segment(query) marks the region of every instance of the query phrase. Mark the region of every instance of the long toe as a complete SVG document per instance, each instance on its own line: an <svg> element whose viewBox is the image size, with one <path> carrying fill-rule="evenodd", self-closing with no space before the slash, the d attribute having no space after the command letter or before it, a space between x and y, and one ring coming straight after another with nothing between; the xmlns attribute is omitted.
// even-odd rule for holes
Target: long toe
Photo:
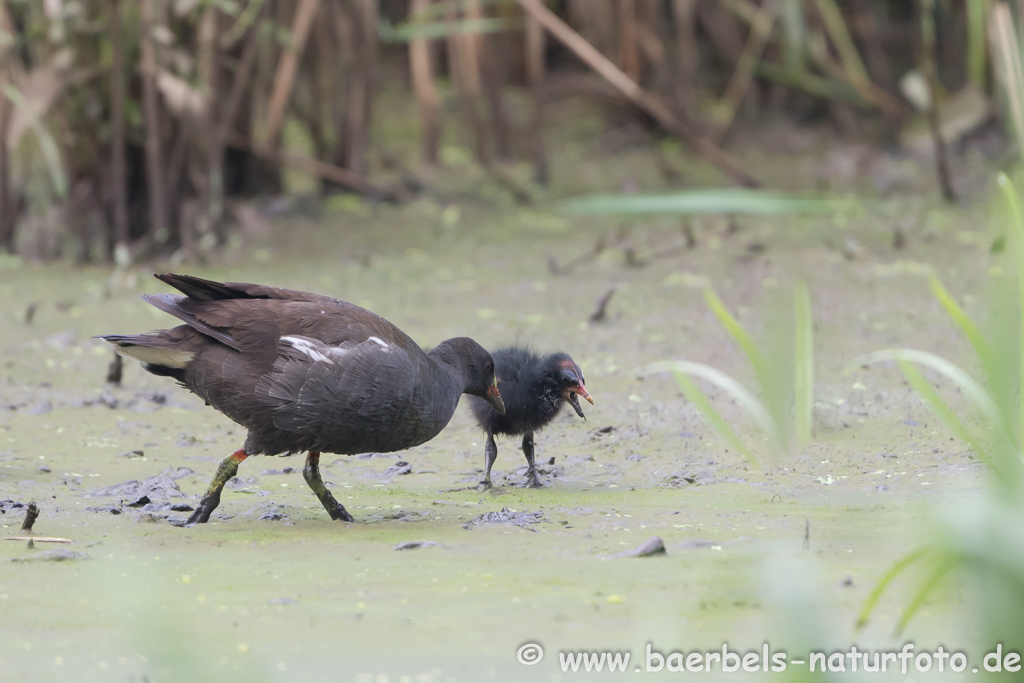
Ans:
<svg viewBox="0 0 1024 683"><path fill-rule="evenodd" d="M332 519L336 521L352 522L356 521L349 512L339 503L334 507L328 511Z"/></svg>
<svg viewBox="0 0 1024 683"><path fill-rule="evenodd" d="M528 488L544 488L545 486L538 477L533 477L528 480L527 485Z"/></svg>
<svg viewBox="0 0 1024 683"><path fill-rule="evenodd" d="M208 508L204 503L200 503L190 517L185 521L185 526L190 526L202 523L207 523L212 513L212 508Z"/></svg>

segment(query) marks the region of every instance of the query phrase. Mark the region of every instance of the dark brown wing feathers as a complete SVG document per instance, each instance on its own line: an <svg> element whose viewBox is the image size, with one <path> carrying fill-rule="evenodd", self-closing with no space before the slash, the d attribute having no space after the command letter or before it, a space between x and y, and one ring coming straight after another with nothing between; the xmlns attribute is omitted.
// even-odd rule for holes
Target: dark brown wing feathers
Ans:
<svg viewBox="0 0 1024 683"><path fill-rule="evenodd" d="M145 299L154 306L178 318L198 331L238 351L255 356L259 364L272 363L277 353L276 342L282 336L298 334L314 337L334 347L347 342L362 342L373 336L408 350L418 347L410 337L380 316L355 305L326 296L248 283L219 283L191 276L172 274L158 274L157 278L183 292L185 297L168 294L145 295Z"/></svg>

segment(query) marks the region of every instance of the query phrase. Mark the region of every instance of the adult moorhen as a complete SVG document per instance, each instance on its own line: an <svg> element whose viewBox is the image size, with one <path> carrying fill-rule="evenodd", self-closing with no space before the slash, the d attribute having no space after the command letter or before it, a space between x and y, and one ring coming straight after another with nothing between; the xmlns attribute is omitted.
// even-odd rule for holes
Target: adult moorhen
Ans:
<svg viewBox="0 0 1024 683"><path fill-rule="evenodd" d="M552 421L565 403L569 403L580 417L585 417L578 399L579 395L593 404L593 400L586 390L582 371L569 355L561 352L542 357L528 349L513 345L494 352L495 374L503 394L505 411L496 410L485 401L470 396L470 406L481 428L486 432L487 438L485 449L486 467L482 487L491 488L491 469L497 455L497 449L494 439L495 434L514 436L523 435L522 448L528 464L528 486L541 488L534 461L534 433Z"/></svg>
<svg viewBox="0 0 1024 683"><path fill-rule="evenodd" d="M219 503L224 484L236 474L240 462L251 455L308 451L303 476L333 520L354 521L323 483L319 470L320 453L350 454L399 451L429 441L448 425L462 393L478 396L499 415L505 411L496 383L492 356L476 342L466 337L447 339L426 354L408 335L385 319L358 306L326 296L255 284L215 282L185 275L160 274L155 277L184 293L145 295L144 300L187 324L136 336L102 335L124 355L139 360L150 374L172 377L249 431L242 448L222 461L209 488L186 524L205 523Z"/></svg>

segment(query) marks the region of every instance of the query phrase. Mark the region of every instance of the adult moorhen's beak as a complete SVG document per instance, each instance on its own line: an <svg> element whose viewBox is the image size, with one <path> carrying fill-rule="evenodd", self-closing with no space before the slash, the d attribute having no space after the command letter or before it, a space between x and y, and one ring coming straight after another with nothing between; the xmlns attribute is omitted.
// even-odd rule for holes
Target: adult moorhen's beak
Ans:
<svg viewBox="0 0 1024 683"><path fill-rule="evenodd" d="M484 398L491 405L493 409L501 415L505 415L506 411L504 402L495 383L495 384L489 387Z"/></svg>
<svg viewBox="0 0 1024 683"><path fill-rule="evenodd" d="M586 419L579 402L578 396L581 396L593 405L594 401L582 383L579 383L575 386L569 387L564 391L563 396L568 403L573 407L575 411L581 418Z"/></svg>

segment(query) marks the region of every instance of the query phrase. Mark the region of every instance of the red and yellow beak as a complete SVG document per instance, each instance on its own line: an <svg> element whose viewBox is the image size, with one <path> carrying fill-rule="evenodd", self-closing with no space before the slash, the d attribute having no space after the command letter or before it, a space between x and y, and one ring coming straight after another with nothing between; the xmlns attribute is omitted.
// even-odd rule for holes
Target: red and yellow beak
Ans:
<svg viewBox="0 0 1024 683"><path fill-rule="evenodd" d="M485 398L492 408L501 415L505 415L506 411L504 402L497 387L498 380L496 376L494 382L487 390Z"/></svg>
<svg viewBox="0 0 1024 683"><path fill-rule="evenodd" d="M582 397L587 400L590 404L594 404L594 399L590 396L582 382L578 382L575 386L566 387L563 391L563 397L573 408L580 417L586 419L579 402L578 397Z"/></svg>

